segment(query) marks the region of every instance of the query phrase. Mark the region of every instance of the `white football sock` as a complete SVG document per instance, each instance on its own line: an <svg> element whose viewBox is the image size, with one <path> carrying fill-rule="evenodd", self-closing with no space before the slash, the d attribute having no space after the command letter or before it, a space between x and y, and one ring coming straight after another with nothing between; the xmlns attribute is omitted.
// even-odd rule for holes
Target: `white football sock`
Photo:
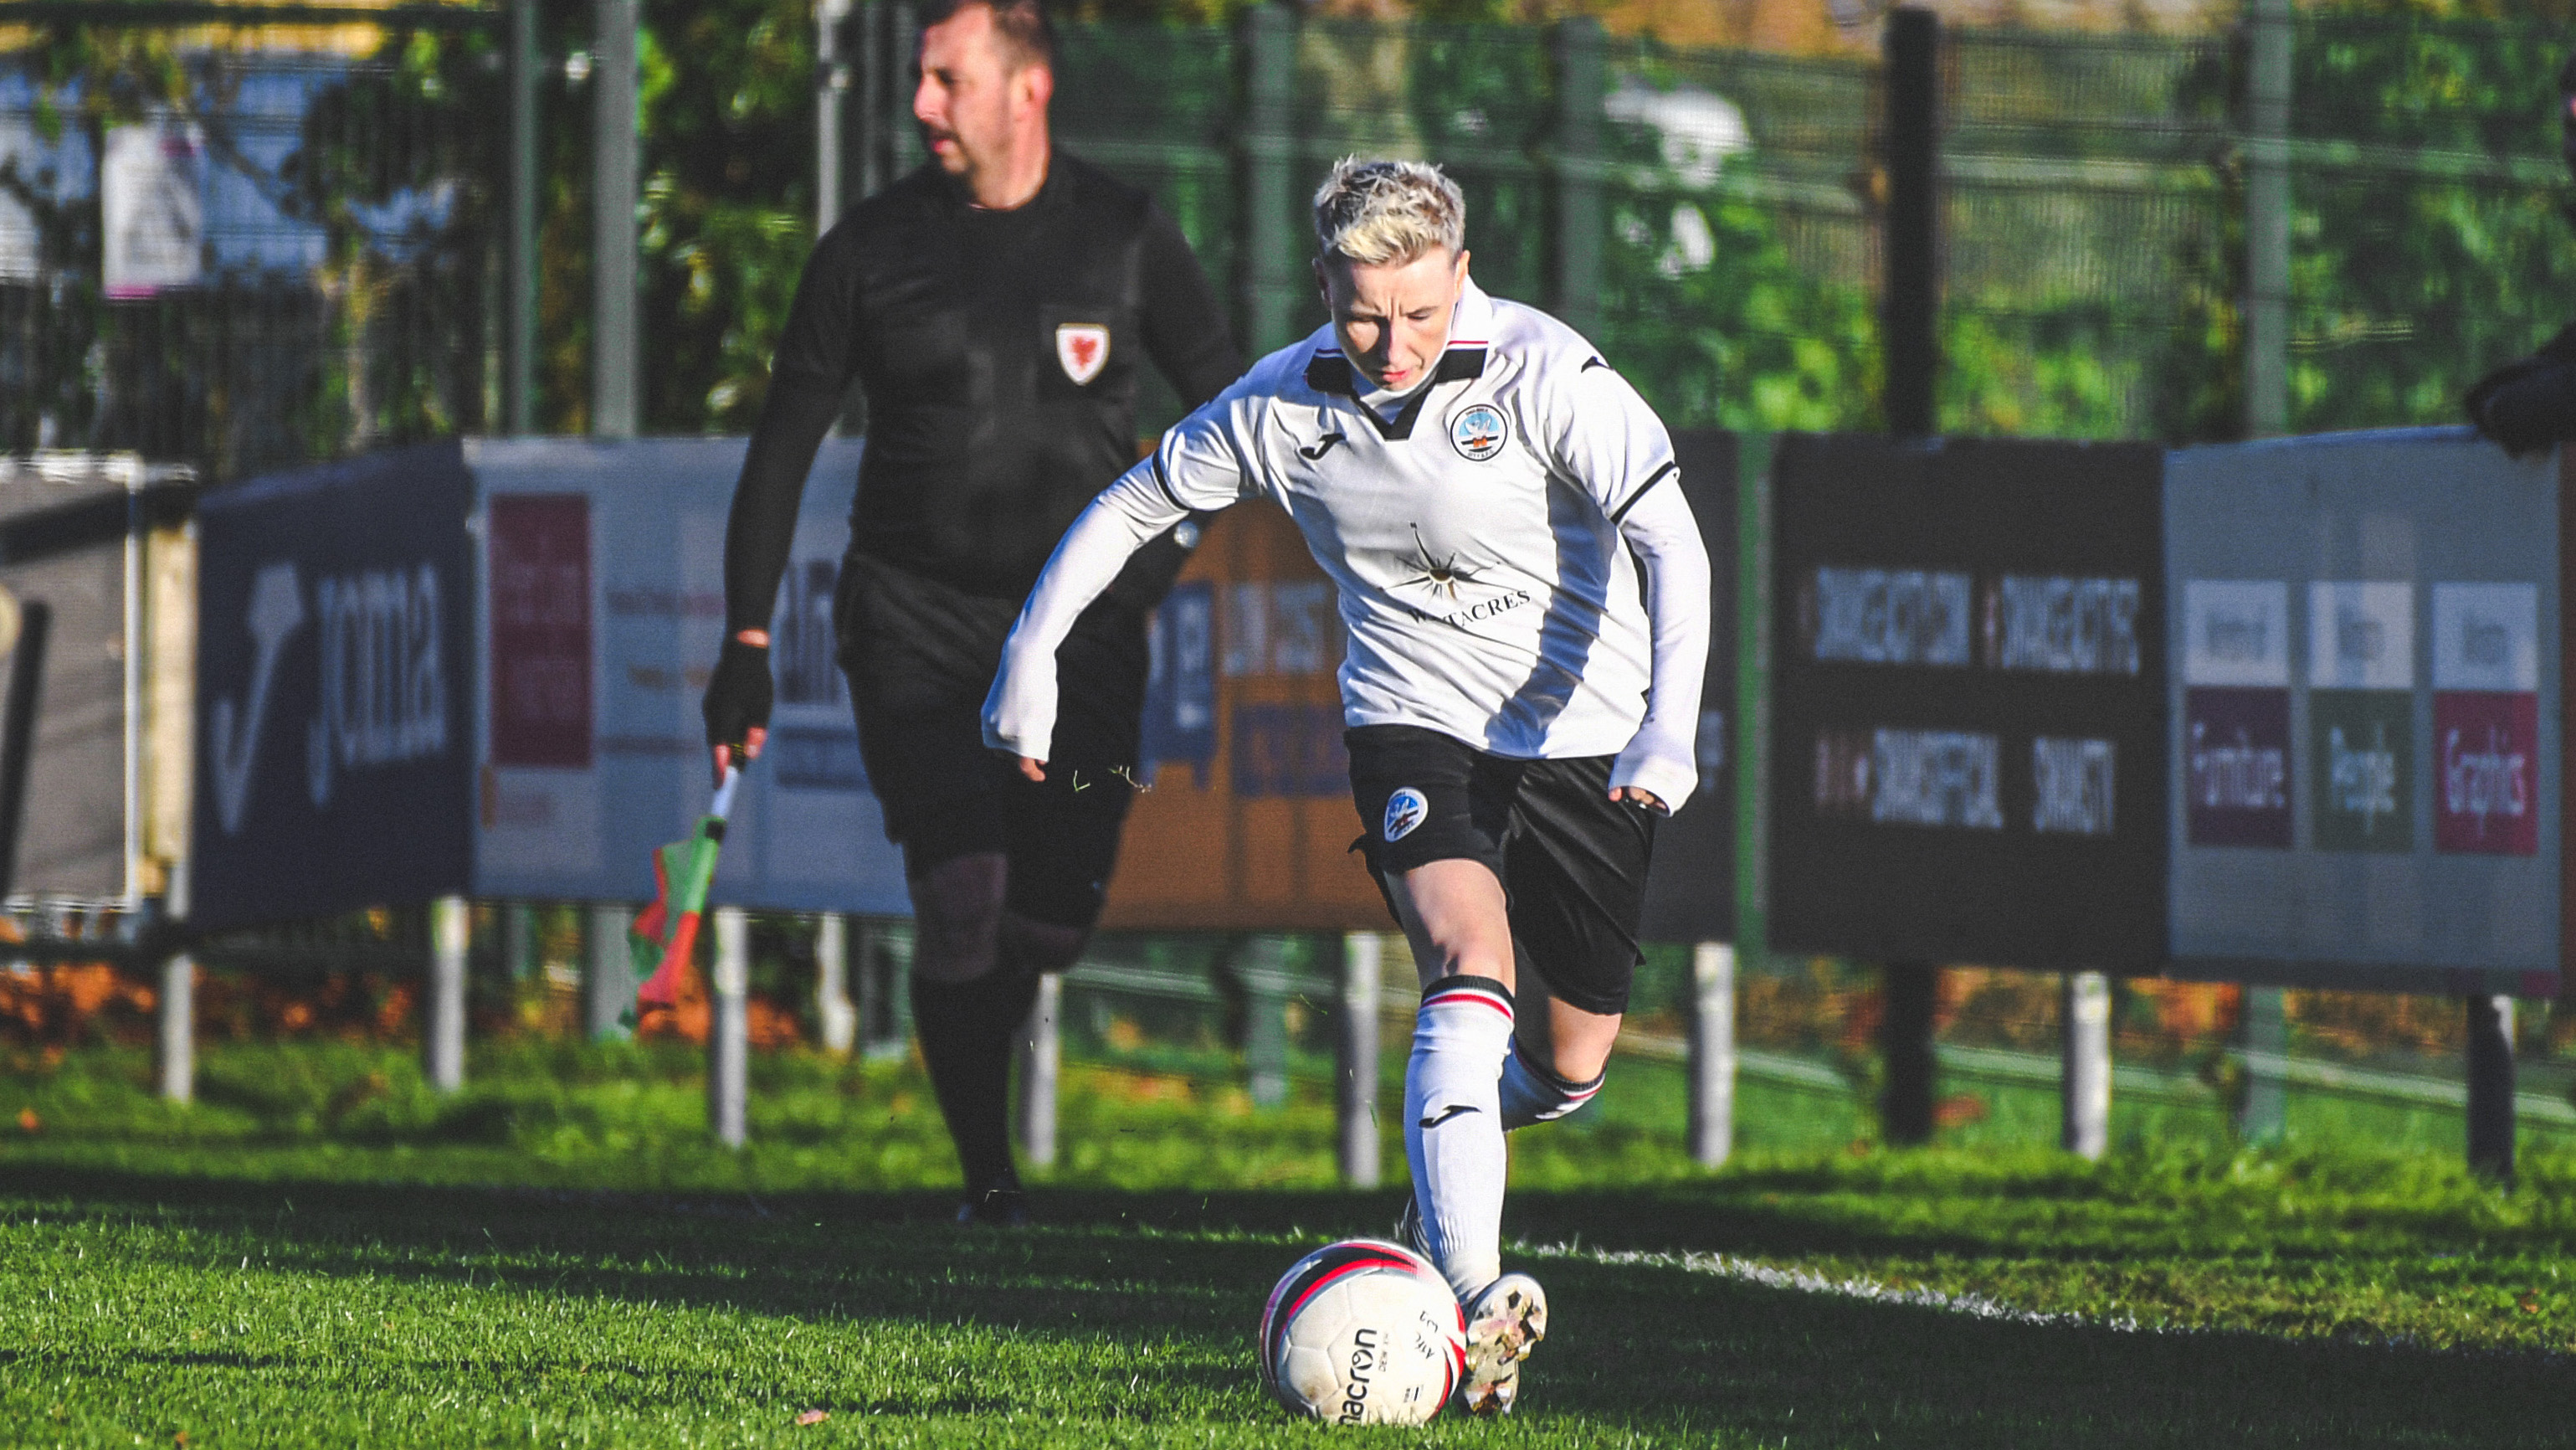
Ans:
<svg viewBox="0 0 2576 1450"><path fill-rule="evenodd" d="M1450 976L1426 987L1406 1074L1405 1135L1425 1247L1462 1301L1500 1277L1499 1236L1507 1162L1499 1095L1500 1072L1512 1031L1512 994L1501 983L1480 977Z"/></svg>
<svg viewBox="0 0 2576 1450"><path fill-rule="evenodd" d="M1585 1083L1573 1083L1527 1060L1515 1039L1507 1055L1498 1088L1503 1128L1508 1132L1540 1122L1554 1121L1576 1112L1597 1095L1606 1079L1606 1072Z"/></svg>

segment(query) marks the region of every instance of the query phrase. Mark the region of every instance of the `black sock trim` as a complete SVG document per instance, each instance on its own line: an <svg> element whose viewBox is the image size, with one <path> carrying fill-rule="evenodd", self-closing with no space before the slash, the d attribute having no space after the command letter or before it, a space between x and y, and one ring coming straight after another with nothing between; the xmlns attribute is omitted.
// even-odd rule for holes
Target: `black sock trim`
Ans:
<svg viewBox="0 0 2576 1450"><path fill-rule="evenodd" d="M1522 1049L1516 1036L1510 1049L1524 1069L1567 1097L1582 1096L1598 1090L1606 1081L1606 1069L1591 1080L1579 1083L1568 1080L1530 1058Z"/></svg>

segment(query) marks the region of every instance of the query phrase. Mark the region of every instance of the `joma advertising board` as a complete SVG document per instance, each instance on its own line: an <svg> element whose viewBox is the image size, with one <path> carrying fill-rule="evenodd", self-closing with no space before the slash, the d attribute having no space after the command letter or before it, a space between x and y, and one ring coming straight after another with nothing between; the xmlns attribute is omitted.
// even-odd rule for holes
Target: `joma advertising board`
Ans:
<svg viewBox="0 0 2576 1450"><path fill-rule="evenodd" d="M203 503L197 798L191 916L207 928L303 918L462 891L488 896L640 901L651 896L650 850L684 833L711 795L697 702L722 629L721 556L725 517L744 445L741 440L515 440L428 444L246 484ZM856 760L855 733L833 656L829 616L859 448L827 444L806 497L776 626L779 691L771 748L746 781L715 888L718 899L768 910L905 911L900 868Z"/></svg>
<svg viewBox="0 0 2576 1450"><path fill-rule="evenodd" d="M1774 945L1891 960L2150 970L2163 958L2165 849L2160 451L2151 446L1984 440L1915 442L1799 435L1781 438L1774 459L1774 569L1769 920Z"/></svg>
<svg viewBox="0 0 2576 1450"><path fill-rule="evenodd" d="M2461 428L2321 436L2177 451L2167 463L2166 527L2171 675L2171 943L2176 973L2235 979L2411 990L2555 995L2559 970L2561 753L2560 474L2547 459L2514 460Z"/></svg>
<svg viewBox="0 0 2576 1450"><path fill-rule="evenodd" d="M217 927L327 915L373 904L409 902L467 889L472 882L471 793L474 484L463 447L453 441L380 453L246 483L208 496L201 502L196 801L191 839L190 917L200 926Z"/></svg>

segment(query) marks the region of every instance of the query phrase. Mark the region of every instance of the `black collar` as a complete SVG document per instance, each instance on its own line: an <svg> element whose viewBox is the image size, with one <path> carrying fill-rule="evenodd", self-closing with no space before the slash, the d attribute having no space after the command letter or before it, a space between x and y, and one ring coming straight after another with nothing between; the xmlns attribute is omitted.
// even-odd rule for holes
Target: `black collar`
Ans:
<svg viewBox="0 0 2576 1450"><path fill-rule="evenodd" d="M1319 350L1309 362L1304 376L1308 386L1320 392L1337 393L1350 398L1386 441L1402 441L1408 438L1431 393L1442 383L1480 378L1488 353L1483 345L1454 345L1444 352L1431 377L1416 391L1392 420L1383 419L1374 409L1360 402L1356 386L1359 376L1344 354L1336 350Z"/></svg>

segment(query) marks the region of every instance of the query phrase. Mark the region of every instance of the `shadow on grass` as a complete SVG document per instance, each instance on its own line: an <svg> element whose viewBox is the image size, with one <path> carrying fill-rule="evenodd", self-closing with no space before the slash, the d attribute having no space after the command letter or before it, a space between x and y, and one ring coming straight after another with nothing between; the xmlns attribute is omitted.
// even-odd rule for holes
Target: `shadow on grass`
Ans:
<svg viewBox="0 0 2576 1450"><path fill-rule="evenodd" d="M616 1193L227 1182L151 1175L39 1170L13 1175L10 1198L48 1220L155 1222L255 1245L268 1269L727 1309L813 1323L947 1327L1094 1342L1128 1350L1191 1340L1209 1351L1194 1364L1155 1360L1155 1374L1235 1396L1251 1377L1250 1329L1269 1282L1299 1251L1279 1241L1385 1233L1394 1194L1049 1194L1049 1226L1020 1234L950 1227L945 1195L833 1193L670 1197ZM1953 1311L1795 1292L1661 1267L1558 1260L1548 1270L1557 1330L1532 1373L1528 1428L1620 1427L1701 1444L1723 1434L1801 1445L2563 1445L2576 1372L2565 1357L2467 1353L2242 1334L2162 1334L1977 1318ZM1518 1232L1619 1246L1797 1252L1762 1215L1715 1215L1691 1192L1533 1195L1514 1200ZM936 1412L969 1388L924 1385L924 1396L868 1407L905 1415ZM1866 1251L1874 1234L1841 1236L1810 1222L1803 1242L1845 1254ZM200 1267L208 1255L192 1246L169 1262Z"/></svg>

